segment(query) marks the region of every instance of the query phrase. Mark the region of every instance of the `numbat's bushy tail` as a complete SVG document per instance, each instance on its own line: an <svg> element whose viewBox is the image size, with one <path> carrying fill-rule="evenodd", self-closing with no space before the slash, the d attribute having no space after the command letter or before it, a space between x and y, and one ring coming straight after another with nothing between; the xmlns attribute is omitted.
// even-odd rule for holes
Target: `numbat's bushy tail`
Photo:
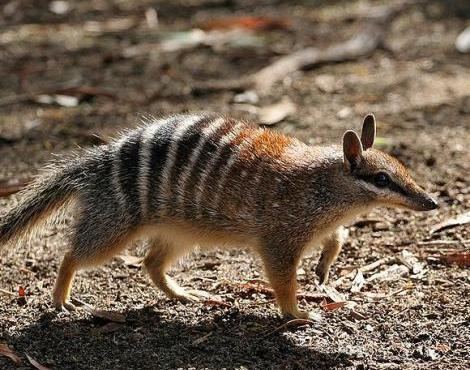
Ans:
<svg viewBox="0 0 470 370"><path fill-rule="evenodd" d="M75 166L67 168L62 164L56 164L50 172L38 177L23 191L18 194L21 200L18 205L0 219L0 248L7 244L11 244L26 236L37 226L43 222L55 211L65 204L72 196L77 188L78 170Z"/></svg>
<svg viewBox="0 0 470 370"><path fill-rule="evenodd" d="M198 299L196 293L183 290L166 273L173 263L197 245L201 247L230 245L250 247L260 254L282 312L298 318L308 318L308 314L297 309L296 278L297 265L303 253L310 245L323 244L324 249L316 272L322 282L327 281L329 269L341 249L340 226L359 213L379 205L404 207L422 211L436 209L436 203L411 178L404 166L388 155L372 148L376 130L374 117L370 114L364 119L361 138L353 131L346 131L341 145L310 147L296 139L240 121L213 114L186 114L155 120L122 136L119 140L83 153L51 167L50 172L33 183L23 196L20 204L2 218L0 228L0 244L16 240L51 213L70 199L74 200L74 222L71 228L70 250L65 254L53 294L55 306L59 308L72 308L68 300L74 275L77 270L105 262L139 237L149 240L149 251L144 261L144 265L154 283L171 298L189 301Z"/></svg>

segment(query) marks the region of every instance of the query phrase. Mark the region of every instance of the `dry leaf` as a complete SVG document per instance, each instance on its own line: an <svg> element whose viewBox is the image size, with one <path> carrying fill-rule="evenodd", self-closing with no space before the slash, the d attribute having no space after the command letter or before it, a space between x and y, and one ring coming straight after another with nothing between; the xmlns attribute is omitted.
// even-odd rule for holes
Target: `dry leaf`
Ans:
<svg viewBox="0 0 470 370"><path fill-rule="evenodd" d="M330 299L334 302L345 302L346 300L343 295L338 292L334 287L325 285L321 287L321 288Z"/></svg>
<svg viewBox="0 0 470 370"><path fill-rule="evenodd" d="M26 295L25 290L24 288L20 286L18 290L18 293L19 297L24 297Z"/></svg>
<svg viewBox="0 0 470 370"><path fill-rule="evenodd" d="M345 306L347 302L343 301L339 302L326 303L326 301L325 300L321 305L322 308L327 311L334 311L339 309Z"/></svg>
<svg viewBox="0 0 470 370"><path fill-rule="evenodd" d="M143 259L142 257L133 256L131 255L126 254L122 255L118 255L117 257L121 260L123 261L126 266L139 267L141 266Z"/></svg>
<svg viewBox="0 0 470 370"><path fill-rule="evenodd" d="M24 288L20 286L18 290L18 294L17 303L18 305L23 306L27 304L26 295L25 289Z"/></svg>
<svg viewBox="0 0 470 370"><path fill-rule="evenodd" d="M84 309L90 313L95 317L106 320L119 323L125 323L126 321L126 317L122 314L118 312L113 311L101 310L92 308L91 306L86 305L85 304Z"/></svg>
<svg viewBox="0 0 470 370"><path fill-rule="evenodd" d="M27 354L25 354L28 360L33 367L39 370L49 370L51 369L47 367L42 365L33 358Z"/></svg>
<svg viewBox="0 0 470 370"><path fill-rule="evenodd" d="M441 259L449 264L454 264L454 263L461 267L469 267L470 265L470 253L468 252L457 252L459 253L454 253L442 256L441 255Z"/></svg>
<svg viewBox="0 0 470 370"><path fill-rule="evenodd" d="M422 272L424 268L425 264L421 262L410 252L406 250L403 250L401 254L398 258L410 271L413 274L418 274Z"/></svg>
<svg viewBox="0 0 470 370"><path fill-rule="evenodd" d="M6 343L0 343L0 355L2 355L9 358L17 365L21 364L21 360L19 356L11 349L10 349Z"/></svg>
<svg viewBox="0 0 470 370"><path fill-rule="evenodd" d="M369 283L377 280L380 281L385 281L396 280L401 277L409 274L409 270L406 266L394 264L394 265L390 266L384 270L378 273L374 274L367 279L368 284Z"/></svg>
<svg viewBox="0 0 470 370"><path fill-rule="evenodd" d="M294 114L297 109L293 102L286 96L281 99L281 101L272 105L266 106L258 109L258 116L263 125L272 125L280 122L290 115Z"/></svg>
<svg viewBox="0 0 470 370"><path fill-rule="evenodd" d="M288 20L282 19L258 16L259 17L251 16L241 16L237 17L229 17L210 20L199 24L198 27L204 30L225 30L237 28L252 30L262 30L285 29L289 27L290 23Z"/></svg>
<svg viewBox="0 0 470 370"><path fill-rule="evenodd" d="M450 218L436 225L432 228L430 232L431 234L450 228L463 225L470 224L470 211L453 218Z"/></svg>
<svg viewBox="0 0 470 370"><path fill-rule="evenodd" d="M363 275L361 271L358 271L353 281L352 280L352 285L350 291L354 293L356 293L360 291L365 283L365 280Z"/></svg>

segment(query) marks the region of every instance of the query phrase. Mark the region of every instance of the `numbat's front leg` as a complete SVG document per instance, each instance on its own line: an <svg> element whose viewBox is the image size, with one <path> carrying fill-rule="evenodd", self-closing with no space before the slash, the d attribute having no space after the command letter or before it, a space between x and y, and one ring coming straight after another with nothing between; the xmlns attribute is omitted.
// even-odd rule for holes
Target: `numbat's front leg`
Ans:
<svg viewBox="0 0 470 370"><path fill-rule="evenodd" d="M344 236L345 232L344 228L340 227L333 233L323 241L323 248L320 259L315 271L320 280L320 284L324 284L328 282L330 268L331 266L337 258L341 250L344 240Z"/></svg>
<svg viewBox="0 0 470 370"><path fill-rule="evenodd" d="M297 296L296 292L297 288L296 273L299 260L299 251L295 248L290 249L287 245L277 249L273 246L268 249L261 252L261 256L265 267L266 274L270 282L275 294L277 302L283 315L301 319L308 319L311 315L307 312L299 310L297 303Z"/></svg>

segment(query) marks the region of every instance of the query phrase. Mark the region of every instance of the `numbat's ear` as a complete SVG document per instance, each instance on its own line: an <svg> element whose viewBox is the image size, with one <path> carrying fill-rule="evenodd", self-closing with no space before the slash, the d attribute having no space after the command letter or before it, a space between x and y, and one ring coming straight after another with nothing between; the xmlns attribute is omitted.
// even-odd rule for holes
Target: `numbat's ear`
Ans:
<svg viewBox="0 0 470 370"><path fill-rule="evenodd" d="M375 139L376 133L376 123L375 118L373 114L369 114L364 118L363 125L361 135L361 140L363 149L366 150L372 147Z"/></svg>
<svg viewBox="0 0 470 370"><path fill-rule="evenodd" d="M348 130L343 137L343 143L344 163L347 169L352 170L359 165L362 159L362 154L363 150L361 142L357 134L353 131Z"/></svg>

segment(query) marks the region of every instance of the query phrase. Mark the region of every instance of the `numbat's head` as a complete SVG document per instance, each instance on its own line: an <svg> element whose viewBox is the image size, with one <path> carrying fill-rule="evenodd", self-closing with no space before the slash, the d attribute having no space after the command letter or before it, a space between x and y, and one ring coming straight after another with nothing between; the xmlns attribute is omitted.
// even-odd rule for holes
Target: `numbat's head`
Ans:
<svg viewBox="0 0 470 370"><path fill-rule="evenodd" d="M359 192L367 196L369 202L387 206L397 206L419 211L435 210L438 206L436 201L423 190L411 177L408 171L399 161L387 154L373 148L376 131L375 117L370 113L364 120L360 139L354 131L347 131L343 136L344 168L348 186L350 186L352 191Z"/></svg>

